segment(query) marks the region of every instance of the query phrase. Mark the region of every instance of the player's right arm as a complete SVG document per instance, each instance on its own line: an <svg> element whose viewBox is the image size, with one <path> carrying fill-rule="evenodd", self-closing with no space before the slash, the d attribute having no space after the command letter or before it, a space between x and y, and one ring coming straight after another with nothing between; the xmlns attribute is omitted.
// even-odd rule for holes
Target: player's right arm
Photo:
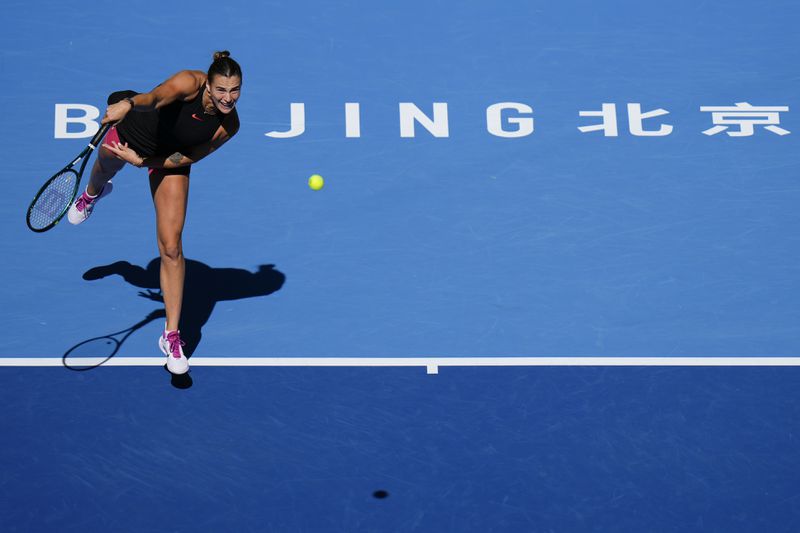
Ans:
<svg viewBox="0 0 800 533"><path fill-rule="evenodd" d="M147 112L156 110L178 100L190 100L197 96L205 81L203 73L185 70L177 73L147 93L138 94L131 98L109 105L102 120L102 124L109 122L116 123L120 121L132 110Z"/></svg>

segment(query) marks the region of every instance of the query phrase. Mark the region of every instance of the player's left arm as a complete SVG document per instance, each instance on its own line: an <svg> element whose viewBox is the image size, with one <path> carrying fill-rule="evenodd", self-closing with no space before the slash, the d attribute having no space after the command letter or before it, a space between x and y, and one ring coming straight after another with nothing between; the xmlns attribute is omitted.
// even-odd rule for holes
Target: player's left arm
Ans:
<svg viewBox="0 0 800 533"><path fill-rule="evenodd" d="M215 133L212 140L184 151L187 153L176 152L169 155L157 155L146 157L141 157L132 149L125 144L116 144L115 146L103 145L118 157L135 166L153 168L172 169L190 165L197 162L211 154L233 137L239 131L239 122L237 114L230 114Z"/></svg>
<svg viewBox="0 0 800 533"><path fill-rule="evenodd" d="M213 138L209 141L185 151L187 153L176 152L168 156L163 156L159 155L143 158L137 166L141 167L171 169L190 165L197 162L206 157L218 149L233 137L239 131L239 122L237 117L233 116L230 120L226 120L229 124L224 124L218 129Z"/></svg>

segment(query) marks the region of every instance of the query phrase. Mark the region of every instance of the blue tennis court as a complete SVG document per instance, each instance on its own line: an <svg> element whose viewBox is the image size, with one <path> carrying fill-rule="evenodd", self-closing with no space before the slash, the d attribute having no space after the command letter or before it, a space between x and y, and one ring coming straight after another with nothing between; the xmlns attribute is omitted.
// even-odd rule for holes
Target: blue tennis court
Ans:
<svg viewBox="0 0 800 533"><path fill-rule="evenodd" d="M547 532L795 532L800 530L797 380L800 376L800 232L797 107L800 8L791 2L584 2L289 2L145 2L132 7L41 1L6 5L0 69L4 88L2 235L3 321L9 334L0 352L0 531ZM229 50L242 67L241 129L229 143L192 167L184 241L186 278L180 327L192 371L171 376L157 345L165 320L155 216L146 170L128 166L114 177L114 190L79 227L64 221L41 235L25 227L25 211L41 184L85 147L115 90L147 92L180 69L206 70L216 50ZM325 177L321 191L307 185L313 173Z"/></svg>

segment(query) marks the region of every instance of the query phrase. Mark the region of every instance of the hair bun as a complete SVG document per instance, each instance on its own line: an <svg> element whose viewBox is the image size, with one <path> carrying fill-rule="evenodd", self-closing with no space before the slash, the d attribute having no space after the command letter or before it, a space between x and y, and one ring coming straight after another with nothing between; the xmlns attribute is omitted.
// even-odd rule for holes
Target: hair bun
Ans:
<svg viewBox="0 0 800 533"><path fill-rule="evenodd" d="M229 77L238 77L241 83L242 75L241 68L237 62L230 57L230 52L226 50L227 51L218 51L214 53L214 60L208 69L207 80L212 81L218 76Z"/></svg>

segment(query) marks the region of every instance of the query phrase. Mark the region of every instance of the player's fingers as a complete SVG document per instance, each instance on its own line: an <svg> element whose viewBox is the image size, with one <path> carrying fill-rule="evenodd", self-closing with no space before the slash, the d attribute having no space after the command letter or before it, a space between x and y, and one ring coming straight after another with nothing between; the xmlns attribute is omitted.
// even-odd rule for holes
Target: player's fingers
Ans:
<svg viewBox="0 0 800 533"><path fill-rule="evenodd" d="M118 143L112 143L112 145L107 144L103 144L102 146L108 149L117 159L121 159L118 146L113 146Z"/></svg>

